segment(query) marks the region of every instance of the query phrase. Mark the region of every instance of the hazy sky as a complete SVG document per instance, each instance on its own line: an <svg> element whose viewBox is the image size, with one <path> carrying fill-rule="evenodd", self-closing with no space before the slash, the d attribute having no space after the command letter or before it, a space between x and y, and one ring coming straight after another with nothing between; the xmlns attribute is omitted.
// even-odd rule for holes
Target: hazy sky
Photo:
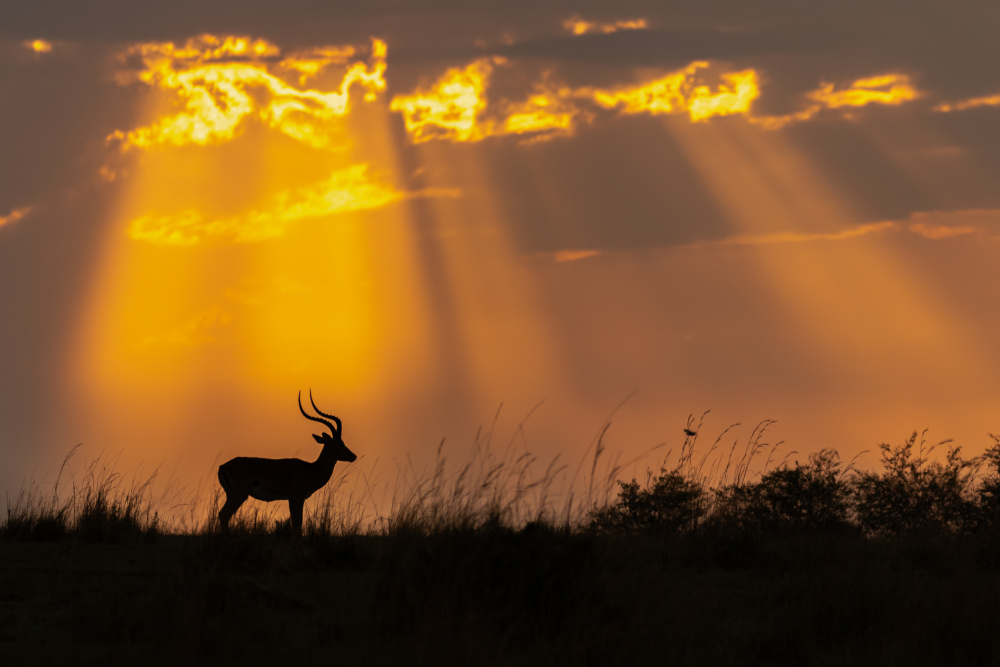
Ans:
<svg viewBox="0 0 1000 667"><path fill-rule="evenodd" d="M497 431L502 447L535 404L545 401L525 426L526 446L544 460L558 454L575 463L615 406L637 392L615 416L608 445L630 458L660 443L679 446L686 415L710 409L708 441L731 423L777 419L774 435L800 454L835 446L845 457L924 428L978 452L999 424L1000 244L1000 10L995 3L797 2L174 2L160 8L127 2L34 2L0 8L0 486L15 490L27 475L42 473L78 442L193 480L212 476L212 462L240 454L315 457L311 424L296 413L295 393L312 388L320 406L344 419L346 443L367 461L428 461L443 436L458 458L504 403Z"/></svg>

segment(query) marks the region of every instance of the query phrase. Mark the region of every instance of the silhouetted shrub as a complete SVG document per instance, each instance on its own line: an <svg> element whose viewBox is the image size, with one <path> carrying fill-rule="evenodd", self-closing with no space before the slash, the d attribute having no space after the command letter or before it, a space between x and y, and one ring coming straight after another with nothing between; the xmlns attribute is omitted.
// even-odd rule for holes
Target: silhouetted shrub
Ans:
<svg viewBox="0 0 1000 667"><path fill-rule="evenodd" d="M995 443L983 453L982 461L986 467L986 473L981 480L976 495L978 509L977 528L994 530L1000 527L1000 435L989 434Z"/></svg>
<svg viewBox="0 0 1000 667"><path fill-rule="evenodd" d="M676 532L694 528L707 511L705 491L701 485L675 470L661 470L660 475L652 480L648 487L643 490L635 479L628 483L618 482L621 489L616 503L591 511L591 528L614 531L651 530L662 532Z"/></svg>
<svg viewBox="0 0 1000 667"><path fill-rule="evenodd" d="M894 448L887 444L880 444L883 473L859 472L854 475L852 494L856 522L867 534L877 536L896 536L917 533L949 531L968 531L974 527L974 519L977 513L971 490L977 468L977 462L963 459L959 447L949 447L943 462L929 462L928 455L937 447L949 443L944 441L925 450L924 434L913 433L902 445Z"/></svg>
<svg viewBox="0 0 1000 667"><path fill-rule="evenodd" d="M811 455L805 464L796 463L795 467L782 466L763 475L759 482L728 485L716 490L715 520L721 523L768 531L814 531L839 529L848 525L848 511L849 489L842 477L838 453L830 448Z"/></svg>

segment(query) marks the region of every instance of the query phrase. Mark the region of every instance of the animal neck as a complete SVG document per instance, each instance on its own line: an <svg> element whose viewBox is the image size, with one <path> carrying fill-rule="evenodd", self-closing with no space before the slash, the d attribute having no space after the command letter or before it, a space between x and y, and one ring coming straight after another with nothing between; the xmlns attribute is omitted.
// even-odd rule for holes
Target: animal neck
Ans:
<svg viewBox="0 0 1000 667"><path fill-rule="evenodd" d="M334 446L327 444L323 448L313 465L323 476L324 480L328 480L331 475L337 460L334 453Z"/></svg>

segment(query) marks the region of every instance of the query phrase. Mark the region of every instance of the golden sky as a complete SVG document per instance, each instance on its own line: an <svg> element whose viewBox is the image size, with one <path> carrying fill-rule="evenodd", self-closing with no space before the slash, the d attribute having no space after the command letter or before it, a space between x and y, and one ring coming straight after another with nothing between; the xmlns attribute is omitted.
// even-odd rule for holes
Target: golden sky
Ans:
<svg viewBox="0 0 1000 667"><path fill-rule="evenodd" d="M924 428L978 452L997 430L1000 225L1000 77L995 68L1000 11L984 7L960 17L930 7L901 16L877 3L828 3L798 15L782 6L621 3L387 4L335 12L309 3L254 2L224 11L183 3L138 14L104 1L104 13L54 1L0 13L0 166L0 393L0 483L14 490L31 473L42 473L78 442L194 480L212 475L213 463L238 455L315 457L310 425L297 414L295 394L311 387L321 408L344 419L346 442L367 461L430 460L443 437L459 458L503 403L498 429L505 443L536 404L544 402L524 427L525 445L538 456L576 461L619 402L608 444L630 458L661 443L678 447L687 415L710 409L709 433L772 418L788 452L837 447L845 457Z"/></svg>

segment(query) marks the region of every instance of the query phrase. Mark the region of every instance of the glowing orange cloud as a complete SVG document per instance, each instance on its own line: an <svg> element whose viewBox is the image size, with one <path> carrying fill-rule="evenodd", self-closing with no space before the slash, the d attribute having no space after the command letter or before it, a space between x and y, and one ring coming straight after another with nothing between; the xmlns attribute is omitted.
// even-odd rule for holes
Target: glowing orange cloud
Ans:
<svg viewBox="0 0 1000 667"><path fill-rule="evenodd" d="M355 84L364 89L366 99L373 99L377 92L384 89L386 46L379 40L373 40L370 54L371 66L358 61L347 69L337 89L329 91L294 87L271 70L298 73L300 83L329 65L343 63L355 52L352 47L326 47L290 55L276 63L272 62L281 53L278 47L264 40L229 36L202 35L179 47L171 42L138 44L128 49L121 57L123 63L140 62L140 69L120 72L119 83L138 81L170 92L183 107L180 112L127 132L117 131L108 138L128 147L146 148L158 145L204 145L228 141L234 137L246 119L253 117L273 128L316 148L340 148L332 121L346 115L350 108L350 90Z"/></svg>
<svg viewBox="0 0 1000 667"><path fill-rule="evenodd" d="M807 97L830 109L845 107L860 107L872 104L889 105L896 106L916 99L920 94L912 84L908 76L900 74L887 74L856 80L846 89L836 90L834 84L823 84L819 89L808 94Z"/></svg>
<svg viewBox="0 0 1000 667"><path fill-rule="evenodd" d="M389 109L402 113L406 128L415 144L437 138L462 142L480 140L491 134L490 128L481 124L479 116L486 107L485 88L496 61L491 58L482 58L471 63L462 69L449 69L431 88L419 90L410 95L392 97Z"/></svg>
<svg viewBox="0 0 1000 667"><path fill-rule="evenodd" d="M717 116L749 113L754 100L759 97L758 76L754 69L721 74L717 92L697 80L699 70L710 67L707 61L695 61L683 69L642 85L621 87L609 90L582 90L580 94L589 94L598 105L607 108L618 108L625 114L647 113L655 115L659 114L688 113L692 121L702 121Z"/></svg>
<svg viewBox="0 0 1000 667"><path fill-rule="evenodd" d="M536 87L533 93L523 102L507 103L503 110L503 119L500 125L500 134L531 135L531 140L546 140L559 136L570 136L579 120L588 121L592 119L592 114L578 106L572 98L574 92L567 87L544 82Z"/></svg>
<svg viewBox="0 0 1000 667"><path fill-rule="evenodd" d="M486 89L495 66L505 64L505 60L497 58L482 58L462 68L451 68L432 86L392 99L390 109L403 114L404 123L414 144L435 139L457 142L474 142L493 136L526 135L528 142L572 135L577 124L594 120L593 109L619 109L622 114L650 114L685 113L696 123L718 116L749 113L753 102L759 96L758 75L753 69L721 74L715 91L703 81L698 71L710 67L709 62L697 61L680 70L644 84L606 89L583 88L575 89L546 79L523 101L501 100L488 109Z"/></svg>
<svg viewBox="0 0 1000 667"><path fill-rule="evenodd" d="M824 83L817 89L805 95L812 103L801 111L781 116L754 117L751 121L768 129L778 129L793 123L807 121L825 109L856 108L874 104L879 105L897 106L916 99L922 95L912 83L909 77L903 74L886 74L856 80L847 87L839 90L832 83Z"/></svg>
<svg viewBox="0 0 1000 667"><path fill-rule="evenodd" d="M568 31L575 35L582 35L590 33L603 33L608 34L623 30L636 30L645 29L649 26L647 20L643 18L628 20L624 20L608 23L588 22L575 15L569 19L565 20L562 25Z"/></svg>
<svg viewBox="0 0 1000 667"><path fill-rule="evenodd" d="M31 206L25 206L11 211L6 216L0 216L0 227L16 222L26 216L31 212L32 208Z"/></svg>
<svg viewBox="0 0 1000 667"><path fill-rule="evenodd" d="M325 46L296 52L283 59L278 66L283 69L298 72L300 85L310 78L315 77L328 66L346 64L350 58L356 54L356 48L349 46ZM383 52L379 59L384 61L385 56Z"/></svg>
<svg viewBox="0 0 1000 667"><path fill-rule="evenodd" d="M941 112L945 113L959 111L986 106L1000 106L1000 94L994 94L994 95L970 98L952 103L945 103L935 106L933 110L937 112Z"/></svg>
<svg viewBox="0 0 1000 667"><path fill-rule="evenodd" d="M30 40L23 43L26 48L36 53L50 53L53 49L52 43L41 39L36 39L34 40Z"/></svg>
<svg viewBox="0 0 1000 667"><path fill-rule="evenodd" d="M415 144L436 139L457 142L476 142L491 136L514 135L530 135L532 140L548 139L555 136L572 134L576 117L585 113L571 100L572 92L564 86L554 85L547 81L540 83L526 100L520 102L500 101L494 114L487 115L487 100L485 92L494 67L506 64L506 60L494 57L478 59L465 67L450 69L431 86L408 95L396 96L391 100L390 109L402 113L405 126Z"/></svg>
<svg viewBox="0 0 1000 667"><path fill-rule="evenodd" d="M422 195L446 196L453 193L441 192L401 193L372 179L365 164L359 164L333 172L328 179L315 186L282 191L273 196L271 206L262 210L252 210L233 217L218 219L208 219L197 210L189 209L178 214L160 216L147 214L134 220L129 224L128 235L133 239L161 245L187 246L207 242L254 242L282 236L290 224L304 219L321 217L352 211L375 209L407 196Z"/></svg>

